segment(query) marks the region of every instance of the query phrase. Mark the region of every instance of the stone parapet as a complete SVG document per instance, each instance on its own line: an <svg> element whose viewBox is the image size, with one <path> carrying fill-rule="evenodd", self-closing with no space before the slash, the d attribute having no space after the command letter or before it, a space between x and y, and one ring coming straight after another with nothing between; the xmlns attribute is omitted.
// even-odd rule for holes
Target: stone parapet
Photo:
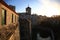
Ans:
<svg viewBox="0 0 60 40"><path fill-rule="evenodd" d="M16 28L19 26L17 25L18 26L11 24L10 24L10 25L2 27L0 30L0 40L8 40L12 35L13 33L14 35Z"/></svg>

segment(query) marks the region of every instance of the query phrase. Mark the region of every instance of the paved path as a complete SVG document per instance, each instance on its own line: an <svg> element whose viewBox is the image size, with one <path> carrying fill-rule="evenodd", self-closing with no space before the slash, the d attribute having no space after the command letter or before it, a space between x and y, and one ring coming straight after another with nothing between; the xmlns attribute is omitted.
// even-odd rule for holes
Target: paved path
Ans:
<svg viewBox="0 0 60 40"><path fill-rule="evenodd" d="M40 34L37 34L37 40L51 40L51 38L50 37L46 38L43 38L38 35Z"/></svg>

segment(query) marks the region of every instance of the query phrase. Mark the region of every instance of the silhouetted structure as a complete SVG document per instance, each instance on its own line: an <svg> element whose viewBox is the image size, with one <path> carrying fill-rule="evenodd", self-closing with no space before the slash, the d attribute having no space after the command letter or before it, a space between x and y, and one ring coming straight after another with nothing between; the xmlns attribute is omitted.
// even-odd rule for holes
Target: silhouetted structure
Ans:
<svg viewBox="0 0 60 40"><path fill-rule="evenodd" d="M26 13L29 15L31 15L31 8L28 6L26 9Z"/></svg>
<svg viewBox="0 0 60 40"><path fill-rule="evenodd" d="M34 25L34 28L32 28L32 40L37 40L37 33L39 33L41 37L46 38L49 36L50 36L51 40L60 40L60 16L56 17L54 17L48 18L44 20L39 24Z"/></svg>
<svg viewBox="0 0 60 40"><path fill-rule="evenodd" d="M15 6L11 5L8 6L12 8L12 10L16 11L15 10Z"/></svg>
<svg viewBox="0 0 60 40"><path fill-rule="evenodd" d="M31 13L31 9L32 8L28 7L26 8L26 12L22 13L19 13L19 17L20 29L20 38L21 36L20 40L31 40L31 17L30 19Z"/></svg>

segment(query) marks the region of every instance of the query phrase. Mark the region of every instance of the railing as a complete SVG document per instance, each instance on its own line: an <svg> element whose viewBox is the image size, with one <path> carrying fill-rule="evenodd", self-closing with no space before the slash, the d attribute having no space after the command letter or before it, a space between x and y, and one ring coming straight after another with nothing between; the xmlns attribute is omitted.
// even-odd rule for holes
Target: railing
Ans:
<svg viewBox="0 0 60 40"><path fill-rule="evenodd" d="M8 40L15 31L18 25L18 23L14 24L10 24L7 26L2 27L0 30L0 40Z"/></svg>

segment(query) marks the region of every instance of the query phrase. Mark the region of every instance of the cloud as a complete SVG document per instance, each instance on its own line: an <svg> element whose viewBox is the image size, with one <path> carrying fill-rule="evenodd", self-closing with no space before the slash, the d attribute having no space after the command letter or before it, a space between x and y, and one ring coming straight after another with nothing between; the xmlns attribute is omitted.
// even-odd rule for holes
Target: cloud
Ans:
<svg viewBox="0 0 60 40"><path fill-rule="evenodd" d="M51 0L49 1L60 3L60 0Z"/></svg>
<svg viewBox="0 0 60 40"><path fill-rule="evenodd" d="M42 15L50 16L55 15L60 15L60 3L59 5L60 0L37 0L41 2L42 2L41 9L40 7L39 13Z"/></svg>

